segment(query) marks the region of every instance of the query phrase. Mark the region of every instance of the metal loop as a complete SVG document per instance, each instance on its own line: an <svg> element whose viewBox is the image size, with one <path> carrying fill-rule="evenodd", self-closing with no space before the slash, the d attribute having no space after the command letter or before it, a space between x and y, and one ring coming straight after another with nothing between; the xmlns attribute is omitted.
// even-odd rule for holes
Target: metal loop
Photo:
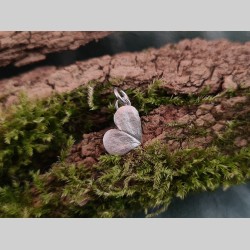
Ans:
<svg viewBox="0 0 250 250"><path fill-rule="evenodd" d="M115 104L116 109L120 108L118 106L119 101L122 105L131 105L131 103L127 95L123 90L116 88L114 88L114 93L117 99L116 103ZM121 92L122 96L120 94Z"/></svg>
<svg viewBox="0 0 250 250"><path fill-rule="evenodd" d="M116 111L119 107L118 104L118 100L116 100L115 105Z"/></svg>

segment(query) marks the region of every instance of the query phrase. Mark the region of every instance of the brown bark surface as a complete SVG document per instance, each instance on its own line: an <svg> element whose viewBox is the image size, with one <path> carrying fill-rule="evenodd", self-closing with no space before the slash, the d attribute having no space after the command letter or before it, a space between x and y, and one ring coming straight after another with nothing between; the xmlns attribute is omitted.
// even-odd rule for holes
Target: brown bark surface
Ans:
<svg viewBox="0 0 250 250"><path fill-rule="evenodd" d="M41 67L34 70L9 79L2 79L0 82L0 98L3 106L7 106L16 101L18 92L23 91L31 98L40 98L47 97L56 92L65 92L70 91L93 80L95 80L101 83L107 80L112 80L116 86L120 85L123 89L143 87L150 83L157 78L161 78L164 83L164 87L171 93L176 94L197 94L204 90L204 88L209 88L209 93L214 94L228 88L234 89L240 86L246 88L250 86L250 42L244 44L225 41L206 41L199 39L192 40L184 40L175 45L171 44L165 46L159 49L149 49L142 52L130 53L123 53L112 56L105 56L75 63L75 64L65 67L58 68L54 67Z"/></svg>
<svg viewBox="0 0 250 250"><path fill-rule="evenodd" d="M240 119L244 119L250 115L250 97L240 96L230 98L220 97L215 102L207 104L202 104L196 107L188 107L186 106L180 107L172 105L161 106L152 111L149 115L141 117L142 124L143 140L142 147L143 147L157 140L168 146L169 150L174 150L193 147L197 147L204 148L210 144L216 137L222 134L225 130L229 121ZM105 151L102 140L104 134L109 128L100 131L83 135L83 140L79 143L73 146L71 153L68 160L75 163L83 163L88 166L90 166L98 161L98 157L106 152ZM234 145L229 145L231 148L236 147L240 148L250 144L250 140L249 136L250 128L244 128L244 131L241 131L234 141ZM170 126L174 123L180 126Z"/></svg>
<svg viewBox="0 0 250 250"><path fill-rule="evenodd" d="M0 32L0 67L10 65L8 64L13 64L18 67L35 62L43 60L46 58L46 54L59 51L66 50L73 50L94 40L100 39L106 36L112 32Z"/></svg>
<svg viewBox="0 0 250 250"><path fill-rule="evenodd" d="M125 90L129 88L144 88L155 79L161 79L163 83L161 87L166 89L169 94L198 94L208 87L210 95L216 95L228 89L236 90L250 88L250 43L243 44L226 41L206 41L198 39L184 40L175 45L167 45L159 49L149 49L142 52L132 53L123 53L112 56L105 56L76 63L70 66L58 68L54 67L42 67L9 79L0 80L0 96L3 105L7 107L17 99L17 94L23 90L32 98L40 98L47 97L56 92L63 92L70 91L93 80L101 84L105 81L113 81L115 86L120 86ZM231 98L221 97L214 102L191 107L167 105L158 107L148 115L142 117L143 139L143 147L155 140L159 140L168 145L171 150L193 146L205 147L220 133L224 131L228 120L232 120L249 115L250 111L249 102L249 97L239 95ZM84 163L90 166L97 161L98 157L105 152L102 141L104 134L110 127L103 130L83 135L83 140L72 148L68 161ZM243 134L234 141L236 147L243 147L250 143L250 138ZM206 129L206 135L200 134L193 134L189 131L192 127ZM174 122L183 124L183 127L174 127L166 125Z"/></svg>

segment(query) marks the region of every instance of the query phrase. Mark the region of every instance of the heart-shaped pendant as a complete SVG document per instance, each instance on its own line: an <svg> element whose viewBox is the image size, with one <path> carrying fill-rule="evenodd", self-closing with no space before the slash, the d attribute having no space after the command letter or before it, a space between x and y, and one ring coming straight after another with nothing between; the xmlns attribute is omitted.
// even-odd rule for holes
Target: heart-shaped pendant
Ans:
<svg viewBox="0 0 250 250"><path fill-rule="evenodd" d="M115 93L118 98L116 104L117 110L114 116L114 122L118 129L111 129L107 131L104 135L103 139L103 143L106 150L109 154L118 155L123 155L127 153L131 150L137 147L141 144L142 139L142 135L141 122L138 111L134 107L130 105L130 102L125 92L121 91L123 93L123 97L117 94L117 89ZM126 105L118 108L118 101L123 102L121 103Z"/></svg>

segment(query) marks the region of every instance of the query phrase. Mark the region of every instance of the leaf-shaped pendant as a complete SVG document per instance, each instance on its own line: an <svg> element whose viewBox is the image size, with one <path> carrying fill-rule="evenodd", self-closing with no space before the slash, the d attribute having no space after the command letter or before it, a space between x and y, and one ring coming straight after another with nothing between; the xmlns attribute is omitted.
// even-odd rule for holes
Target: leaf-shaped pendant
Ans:
<svg viewBox="0 0 250 250"><path fill-rule="evenodd" d="M131 150L141 145L142 137L141 121L138 112L134 106L128 105L130 102L126 94L122 90L123 97L119 96L119 98L125 106L121 106L121 107L117 109L116 113L114 115L114 122L118 129L111 129L107 131L104 135L103 139L103 143L106 150L109 154L118 155L123 155L127 153Z"/></svg>

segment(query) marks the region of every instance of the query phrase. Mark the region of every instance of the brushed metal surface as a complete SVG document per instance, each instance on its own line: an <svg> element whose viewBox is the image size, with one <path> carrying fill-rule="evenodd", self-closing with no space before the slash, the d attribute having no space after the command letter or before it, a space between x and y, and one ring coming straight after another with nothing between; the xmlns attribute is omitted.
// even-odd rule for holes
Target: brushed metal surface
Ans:
<svg viewBox="0 0 250 250"><path fill-rule="evenodd" d="M118 155L123 155L127 153L131 150L141 145L142 137L142 133L141 122L138 111L134 107L129 105L126 105L119 108L114 115L114 122L118 129L111 129L106 132L103 138L103 143L106 150L109 154Z"/></svg>
<svg viewBox="0 0 250 250"><path fill-rule="evenodd" d="M114 121L118 129L127 133L134 137L141 142L142 136L141 122L138 111L132 106L127 105L119 108L114 115Z"/></svg>
<svg viewBox="0 0 250 250"><path fill-rule="evenodd" d="M111 129L106 132L103 138L104 147L109 154L116 155L123 155L127 153L131 150L135 148L141 144L137 139L124 132L117 129Z"/></svg>

